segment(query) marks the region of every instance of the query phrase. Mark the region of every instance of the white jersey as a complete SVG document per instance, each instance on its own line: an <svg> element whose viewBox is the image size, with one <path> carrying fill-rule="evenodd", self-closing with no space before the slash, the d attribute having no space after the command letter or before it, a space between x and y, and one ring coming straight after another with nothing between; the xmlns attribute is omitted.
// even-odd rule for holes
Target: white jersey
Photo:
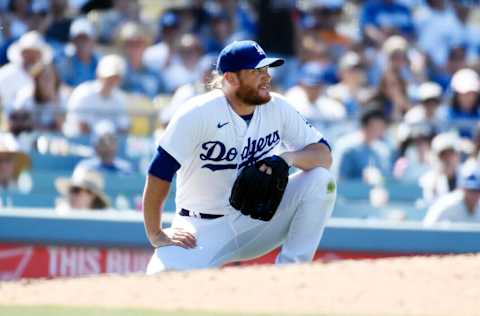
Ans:
<svg viewBox="0 0 480 316"><path fill-rule="evenodd" d="M268 103L257 107L249 124L232 110L221 90L215 90L189 100L173 118L160 141L160 146L176 159L181 166L177 173L176 203L178 211L182 208L197 212L212 214L225 214L234 211L229 202L230 191L239 170L251 162L280 153L281 144L289 150L298 150L309 144L319 142L323 136L297 113L284 97L275 93L271 93L272 98Z"/></svg>

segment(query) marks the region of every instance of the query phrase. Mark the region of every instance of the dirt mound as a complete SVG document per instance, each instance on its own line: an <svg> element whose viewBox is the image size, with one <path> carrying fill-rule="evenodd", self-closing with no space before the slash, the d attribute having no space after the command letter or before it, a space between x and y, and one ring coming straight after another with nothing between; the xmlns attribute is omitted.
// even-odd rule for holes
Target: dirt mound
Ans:
<svg viewBox="0 0 480 316"><path fill-rule="evenodd" d="M0 304L41 304L152 308L166 310L199 310L301 313L322 313L376 315L480 315L480 255L415 257L356 261L342 261L326 264L317 263L277 267L273 266L261 266L204 270L188 272L166 272L154 277L139 275L122 276L108 275L87 278L25 281L0 284Z"/></svg>

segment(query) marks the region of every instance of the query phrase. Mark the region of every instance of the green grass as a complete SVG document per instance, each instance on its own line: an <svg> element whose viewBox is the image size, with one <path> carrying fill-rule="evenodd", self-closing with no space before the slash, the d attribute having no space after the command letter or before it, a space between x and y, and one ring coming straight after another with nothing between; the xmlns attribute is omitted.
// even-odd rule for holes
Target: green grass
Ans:
<svg viewBox="0 0 480 316"><path fill-rule="evenodd" d="M0 305L0 316L293 316L292 314L257 314L235 313L204 312L188 311L167 312L143 309L121 309L113 308L109 309L105 308L97 308L53 306L6 306ZM307 316L329 316L327 315L310 315ZM297 314L296 316L302 316Z"/></svg>

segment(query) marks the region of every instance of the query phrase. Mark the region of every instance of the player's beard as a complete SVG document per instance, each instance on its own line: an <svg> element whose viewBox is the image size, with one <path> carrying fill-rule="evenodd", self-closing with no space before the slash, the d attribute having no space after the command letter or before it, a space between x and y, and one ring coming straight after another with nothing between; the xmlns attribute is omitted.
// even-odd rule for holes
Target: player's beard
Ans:
<svg viewBox="0 0 480 316"><path fill-rule="evenodd" d="M239 77L240 82L240 86L237 90L235 94L237 98L241 101L246 104L249 104L253 106L261 105L266 103L270 101L271 97L269 93L266 97L262 97L258 92L258 89L256 89L246 84L245 83L242 78Z"/></svg>

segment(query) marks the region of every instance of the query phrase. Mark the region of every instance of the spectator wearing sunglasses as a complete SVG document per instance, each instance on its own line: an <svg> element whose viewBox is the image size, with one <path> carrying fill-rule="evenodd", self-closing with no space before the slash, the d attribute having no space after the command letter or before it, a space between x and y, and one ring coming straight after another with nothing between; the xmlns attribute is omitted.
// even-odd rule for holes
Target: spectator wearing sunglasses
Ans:
<svg viewBox="0 0 480 316"><path fill-rule="evenodd" d="M104 192L104 180L102 175L92 170L88 170L83 168L76 168L71 177L72 178L60 178L55 181L55 186L57 190L61 195L56 207L57 212L62 213L78 210L102 210L108 208L110 205L109 199Z"/></svg>

